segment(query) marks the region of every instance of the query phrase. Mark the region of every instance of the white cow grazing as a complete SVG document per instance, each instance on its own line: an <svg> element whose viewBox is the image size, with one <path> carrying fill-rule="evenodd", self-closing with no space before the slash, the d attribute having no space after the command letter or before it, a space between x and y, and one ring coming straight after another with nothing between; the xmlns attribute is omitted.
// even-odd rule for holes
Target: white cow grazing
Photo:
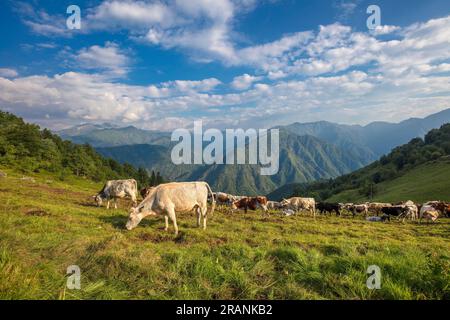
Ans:
<svg viewBox="0 0 450 320"><path fill-rule="evenodd" d="M404 205L406 209L406 217L408 217L412 220L417 220L419 216L419 211L417 206L413 201L407 200Z"/></svg>
<svg viewBox="0 0 450 320"><path fill-rule="evenodd" d="M107 200L107 209L109 209L111 199L114 200L115 209L117 209L117 198L121 198L130 197L134 205L138 204L137 203L137 184L136 180L132 179L126 180L113 180L107 181L103 188L94 198L98 206L102 205L103 201Z"/></svg>
<svg viewBox="0 0 450 320"><path fill-rule="evenodd" d="M153 189L141 203L136 207L130 209L130 213L126 228L130 230L136 227L142 219L148 216L165 215L165 231L168 231L168 217L173 221L176 236L178 233L178 228L176 220L176 212L188 212L194 209L197 211L197 225L200 226L201 218L203 215L203 229L206 229L207 217L207 206L208 192L213 199L210 186L205 182L179 182L177 183L169 183L160 185ZM215 200L213 200L211 210L212 215L215 208Z"/></svg>
<svg viewBox="0 0 450 320"><path fill-rule="evenodd" d="M293 209L294 211L307 210L312 213L315 218L316 213L315 206L316 206L315 199L313 198L308 198L295 197L288 199L284 199L280 202L283 208Z"/></svg>

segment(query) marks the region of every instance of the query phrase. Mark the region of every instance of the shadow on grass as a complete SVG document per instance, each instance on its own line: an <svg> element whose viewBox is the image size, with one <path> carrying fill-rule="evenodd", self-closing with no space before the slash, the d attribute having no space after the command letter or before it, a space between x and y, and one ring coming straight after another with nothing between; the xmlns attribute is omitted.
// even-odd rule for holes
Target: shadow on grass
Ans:
<svg viewBox="0 0 450 320"><path fill-rule="evenodd" d="M87 207L92 207L99 208L94 202L90 202L82 201L80 202L76 202L75 204L80 206Z"/></svg>
<svg viewBox="0 0 450 320"><path fill-rule="evenodd" d="M99 217L100 220L105 223L111 224L115 229L126 230L125 226L128 220L128 216L126 215L110 215L112 216L107 216ZM150 227L155 227L153 226L158 225L163 226L159 229L164 229L164 221L160 219L156 218L150 219L152 218L148 218L142 220L137 227L137 228L141 227L145 228Z"/></svg>

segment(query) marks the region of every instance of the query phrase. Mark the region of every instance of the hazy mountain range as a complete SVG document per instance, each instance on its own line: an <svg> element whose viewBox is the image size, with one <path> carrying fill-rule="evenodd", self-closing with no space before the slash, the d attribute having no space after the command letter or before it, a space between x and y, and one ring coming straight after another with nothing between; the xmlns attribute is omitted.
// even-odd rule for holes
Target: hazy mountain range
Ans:
<svg viewBox="0 0 450 320"><path fill-rule="evenodd" d="M290 125L277 127L280 131L280 170L276 176L260 176L258 165L185 165L175 166L170 159L170 153L173 145L170 141L170 132L151 131L139 129L132 126L121 128L107 123L97 125L85 124L57 132L62 137L77 143L90 143L102 154L120 161L158 171L166 178L179 181L196 180L207 180L214 189L237 194L266 194L286 184L315 181L319 179L336 177L360 168L376 160L382 155L388 153L393 148L403 144L416 137L422 137L430 130L450 121L450 108L422 119L414 118L397 123L375 122L365 126L355 125L344 125L324 121L309 123L295 123Z"/></svg>

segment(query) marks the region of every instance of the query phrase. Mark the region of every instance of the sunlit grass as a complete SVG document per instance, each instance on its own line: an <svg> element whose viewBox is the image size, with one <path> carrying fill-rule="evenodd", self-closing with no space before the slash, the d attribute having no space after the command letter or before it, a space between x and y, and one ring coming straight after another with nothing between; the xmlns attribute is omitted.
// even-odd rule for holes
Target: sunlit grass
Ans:
<svg viewBox="0 0 450 320"><path fill-rule="evenodd" d="M360 218L321 216L315 220L308 216L284 217L274 214L266 219L260 213L234 214L218 212L211 218L206 231L196 228L194 214L179 215L180 236L175 237L170 228L168 233L163 232L163 218L148 218L132 231L124 230L127 203L122 202L118 211L95 207L89 198L100 186L86 180L72 178L68 181L48 181L49 177L36 176L36 183L22 181L10 171L8 178L0 178L0 298L5 299L450 299L450 293L450 222L442 219L434 225L393 222L385 224L367 222ZM382 290L370 290L366 287L367 267L373 264L380 266L382 273ZM79 265L81 269L81 290L66 290L66 268L70 265Z"/></svg>

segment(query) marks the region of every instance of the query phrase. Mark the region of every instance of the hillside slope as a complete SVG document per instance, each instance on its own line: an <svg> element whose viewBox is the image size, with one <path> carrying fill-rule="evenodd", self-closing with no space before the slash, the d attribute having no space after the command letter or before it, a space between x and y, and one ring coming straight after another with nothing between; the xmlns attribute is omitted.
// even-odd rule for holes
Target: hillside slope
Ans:
<svg viewBox="0 0 450 320"><path fill-rule="evenodd" d="M126 163L121 164L112 159L104 158L89 145L78 145L65 140L45 129L41 130L37 125L26 123L20 118L12 114L0 111L0 164L11 168L15 168L24 174L37 173L43 171L52 172L60 180L64 180L73 175L97 181L102 181L113 179L135 178L142 185L153 184L147 172L144 168L137 169Z"/></svg>
<svg viewBox="0 0 450 320"><path fill-rule="evenodd" d="M440 200L450 202L450 157L445 157L438 160L425 163L407 172L403 175L397 178L381 183L377 185L377 191L372 200L379 202L394 202L410 200L421 203L431 200ZM370 197L361 194L357 189L347 190L332 196L326 201L333 202L362 202L369 201Z"/></svg>
<svg viewBox="0 0 450 320"><path fill-rule="evenodd" d="M351 173L332 180L315 182L310 184L302 183L285 186L276 190L268 195L269 198L277 200L294 195L305 196L312 196L319 200L344 198L349 199L353 197L354 201L361 199L376 198L382 195L383 188L396 179L403 178L402 182L412 179L409 185L409 192L400 194L414 196L417 189L432 195L433 191L437 192L443 188L450 191L450 179L442 178L447 177L448 163L447 159L450 155L450 124L445 124L439 129L433 129L425 135L424 140L417 138L402 146L396 148L389 154L370 165ZM432 181L424 186L420 186L420 181L414 178L414 173L423 170L424 181L428 181L425 177L433 174L433 170L428 174L428 169L436 162L442 172L441 183L433 185ZM442 196L442 200L450 198L450 194L440 192L427 200L434 199L437 195ZM333 197L338 194L342 196Z"/></svg>

